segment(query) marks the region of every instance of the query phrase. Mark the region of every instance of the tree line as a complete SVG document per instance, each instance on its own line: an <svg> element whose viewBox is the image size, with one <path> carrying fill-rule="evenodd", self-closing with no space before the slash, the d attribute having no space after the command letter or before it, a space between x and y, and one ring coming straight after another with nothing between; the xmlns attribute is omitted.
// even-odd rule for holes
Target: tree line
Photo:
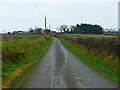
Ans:
<svg viewBox="0 0 120 90"><path fill-rule="evenodd" d="M37 27L35 29L29 28L29 32L32 34L36 33L37 34L44 34L44 33L48 34L52 31L49 29L47 29L45 30L41 28Z"/></svg>
<svg viewBox="0 0 120 90"><path fill-rule="evenodd" d="M47 29L45 30L41 28L37 27L33 28L29 28L29 30L27 31L18 30L20 31L13 31L12 33L10 32L6 33L9 34L48 34L52 31L49 29Z"/></svg>
<svg viewBox="0 0 120 90"><path fill-rule="evenodd" d="M103 28L99 25L85 24L82 23L81 25L77 24L76 26L72 26L68 27L67 25L62 25L60 28L61 33L75 33L88 34L103 34Z"/></svg>

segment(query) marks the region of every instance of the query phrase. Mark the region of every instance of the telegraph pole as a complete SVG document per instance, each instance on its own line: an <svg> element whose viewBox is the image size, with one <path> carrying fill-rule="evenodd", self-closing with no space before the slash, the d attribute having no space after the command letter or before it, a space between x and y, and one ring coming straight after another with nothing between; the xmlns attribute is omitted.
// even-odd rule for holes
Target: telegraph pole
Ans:
<svg viewBox="0 0 120 90"><path fill-rule="evenodd" d="M46 16L45 18L45 35L46 33Z"/></svg>

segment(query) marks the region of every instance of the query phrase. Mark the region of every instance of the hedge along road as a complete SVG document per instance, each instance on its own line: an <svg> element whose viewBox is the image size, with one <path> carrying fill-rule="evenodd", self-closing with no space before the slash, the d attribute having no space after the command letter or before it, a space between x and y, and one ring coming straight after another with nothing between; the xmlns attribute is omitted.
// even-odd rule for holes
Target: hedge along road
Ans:
<svg viewBox="0 0 120 90"><path fill-rule="evenodd" d="M53 42L48 52L44 57L41 62L41 64L39 64L32 69L29 73L30 74L27 74L23 80L21 80L16 87L17 88L117 88L117 85L116 85L109 80L104 77L89 67L85 64L83 63L79 60L71 53L66 49L58 39L54 38L53 37Z"/></svg>

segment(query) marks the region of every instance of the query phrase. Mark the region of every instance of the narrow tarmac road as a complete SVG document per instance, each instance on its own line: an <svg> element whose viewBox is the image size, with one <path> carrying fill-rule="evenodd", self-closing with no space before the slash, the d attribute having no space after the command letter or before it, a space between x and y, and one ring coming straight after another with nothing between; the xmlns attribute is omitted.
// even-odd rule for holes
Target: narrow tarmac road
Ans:
<svg viewBox="0 0 120 90"><path fill-rule="evenodd" d="M79 60L66 49L61 43L58 39L54 38L53 37L53 42L51 47L50 48L48 52L42 60L40 64L34 67L31 72L29 72L26 76L16 87L23 88L115 88L118 87L109 80L105 78L101 75L89 67L87 66Z"/></svg>

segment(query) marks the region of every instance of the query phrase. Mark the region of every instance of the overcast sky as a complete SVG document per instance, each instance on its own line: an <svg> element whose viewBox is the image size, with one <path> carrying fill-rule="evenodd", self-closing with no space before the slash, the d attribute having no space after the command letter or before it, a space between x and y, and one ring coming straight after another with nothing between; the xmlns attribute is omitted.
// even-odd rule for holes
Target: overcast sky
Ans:
<svg viewBox="0 0 120 90"><path fill-rule="evenodd" d="M118 0L106 0L106 2L104 2L104 0L83 0L85 1L79 0L80 1L76 0L34 0L42 13L42 14L39 13L32 0L2 0L0 4L1 6L0 15L0 32L6 31L6 32L10 31L11 32L15 30L28 30L28 28L37 26L40 27L44 28L44 16L48 17L47 18L47 25L51 25L53 30L64 24L69 25L76 25L77 23L81 24L82 23L99 24L100 25L104 28L118 28Z"/></svg>

